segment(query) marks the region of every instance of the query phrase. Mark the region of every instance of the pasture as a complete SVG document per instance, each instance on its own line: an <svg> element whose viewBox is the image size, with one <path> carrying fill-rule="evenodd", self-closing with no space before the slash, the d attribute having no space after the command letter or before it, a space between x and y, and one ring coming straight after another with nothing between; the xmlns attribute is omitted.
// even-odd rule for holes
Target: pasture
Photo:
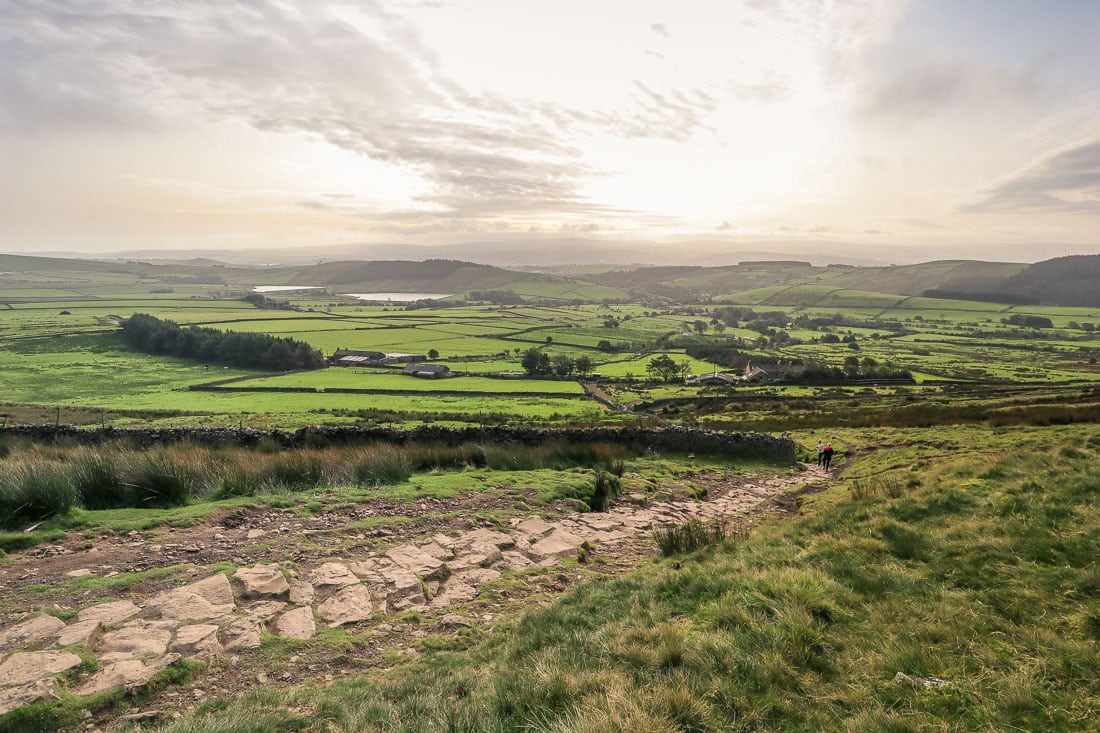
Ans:
<svg viewBox="0 0 1100 733"><path fill-rule="evenodd" d="M713 401L733 388L700 388L675 380L655 382L646 367L654 357L667 356L688 375L740 369L748 362L812 362L838 368L852 359L912 371L917 385L900 388L906 394L925 397L920 385L989 383L1057 387L1099 384L1100 309L1025 306L901 296L820 285L774 285L719 298L716 303L659 307L638 304L496 305L465 303L424 307L356 302L309 290L278 295L285 300L259 306L238 299L164 292L134 295L135 288L99 283L97 294L62 298L27 287L0 308L1 412L16 420L31 413L84 422L210 424L286 427L323 422L383 421L403 424L426 420L450 422L619 422L627 418L587 396L573 373L554 379L516 378L524 352L535 348L552 359L584 359L603 382L602 390L622 405L673 402L663 418L679 421L707 420L707 410L692 415L693 408ZM442 380L421 380L396 373L401 369L329 369L291 374L254 372L128 351L116 336L119 322L135 313L147 313L176 323L298 339L328 354L340 349L431 355L460 376ZM722 327L713 315L729 304L785 314L786 327L760 330L747 321ZM803 385L737 386L738 395L779 401L769 413L815 390ZM1024 328L1004 322L1015 316L1049 318L1051 328ZM685 352L710 344L727 356L700 357ZM841 390L857 399L865 387Z"/></svg>

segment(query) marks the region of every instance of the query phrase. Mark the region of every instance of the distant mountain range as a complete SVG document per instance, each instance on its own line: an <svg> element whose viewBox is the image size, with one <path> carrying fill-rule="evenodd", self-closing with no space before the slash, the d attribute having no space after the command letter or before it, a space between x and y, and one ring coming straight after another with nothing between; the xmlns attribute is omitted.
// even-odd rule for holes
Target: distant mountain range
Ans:
<svg viewBox="0 0 1100 733"><path fill-rule="evenodd" d="M822 265L787 259L710 267L688 265L631 267L605 265L540 267L538 272L516 270L455 259L362 261L348 260L289 266L247 266L223 263L204 257L181 261L96 260L0 255L0 299L21 297L21 291L48 289L56 291L89 292L89 286L116 287L121 283L140 287L183 286L248 289L258 285L324 287L338 293L391 291L445 293L461 296L468 293L511 293L526 300L609 301L657 297L683 302L697 302L751 292L781 302L783 289L802 288L801 298L812 292L825 294L848 291L1020 303L1100 307L1100 255L1081 255L1056 258L1033 264L948 260L885 266Z"/></svg>
<svg viewBox="0 0 1100 733"><path fill-rule="evenodd" d="M500 238L489 240L437 245L418 245L387 243L306 246L272 249L209 250L132 250L96 255L100 259L167 261L185 259L204 259L232 264L281 266L312 264L331 261L361 260L365 261L451 259L510 268L535 269L569 266L602 266L607 267L680 265L719 266L762 260L798 260L817 265L833 264L880 265L913 263L952 255L950 248L934 251L921 247L896 246L886 249L876 244L860 244L838 241L773 240L754 242L706 239L673 242L633 241L578 238ZM56 257L90 257L84 254L55 253Z"/></svg>

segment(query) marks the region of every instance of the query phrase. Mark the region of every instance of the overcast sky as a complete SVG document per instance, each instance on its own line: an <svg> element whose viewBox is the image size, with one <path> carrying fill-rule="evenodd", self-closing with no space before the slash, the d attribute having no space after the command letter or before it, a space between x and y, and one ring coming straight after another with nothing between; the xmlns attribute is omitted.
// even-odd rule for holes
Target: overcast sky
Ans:
<svg viewBox="0 0 1100 733"><path fill-rule="evenodd" d="M1100 3L1093 0L951 0L901 1L731 0L439 0L374 2L185 0L4 0L0 5L0 251L264 247L360 242L447 243L510 234L653 239L826 240L945 251L990 259L1036 259L1072 252L1100 254Z"/></svg>

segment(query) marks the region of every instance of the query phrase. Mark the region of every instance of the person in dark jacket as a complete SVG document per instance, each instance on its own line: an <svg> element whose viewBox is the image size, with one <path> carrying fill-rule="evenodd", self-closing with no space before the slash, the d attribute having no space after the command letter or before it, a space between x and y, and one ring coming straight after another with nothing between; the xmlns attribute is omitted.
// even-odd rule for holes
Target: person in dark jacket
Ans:
<svg viewBox="0 0 1100 733"><path fill-rule="evenodd" d="M823 465L826 470L830 469L831 460L833 456L834 452L831 442L827 442L824 447L822 454Z"/></svg>

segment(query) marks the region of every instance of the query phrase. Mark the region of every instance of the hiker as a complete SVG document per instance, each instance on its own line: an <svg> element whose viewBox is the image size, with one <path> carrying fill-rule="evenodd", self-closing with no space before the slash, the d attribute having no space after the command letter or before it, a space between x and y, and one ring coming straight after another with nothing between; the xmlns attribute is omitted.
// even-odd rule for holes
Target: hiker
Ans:
<svg viewBox="0 0 1100 733"><path fill-rule="evenodd" d="M827 471L830 467L831 461L834 451L830 441L825 444L822 453L823 466Z"/></svg>
<svg viewBox="0 0 1100 733"><path fill-rule="evenodd" d="M823 465L823 458L824 446L823 442L820 438L817 443L817 463L819 466Z"/></svg>

